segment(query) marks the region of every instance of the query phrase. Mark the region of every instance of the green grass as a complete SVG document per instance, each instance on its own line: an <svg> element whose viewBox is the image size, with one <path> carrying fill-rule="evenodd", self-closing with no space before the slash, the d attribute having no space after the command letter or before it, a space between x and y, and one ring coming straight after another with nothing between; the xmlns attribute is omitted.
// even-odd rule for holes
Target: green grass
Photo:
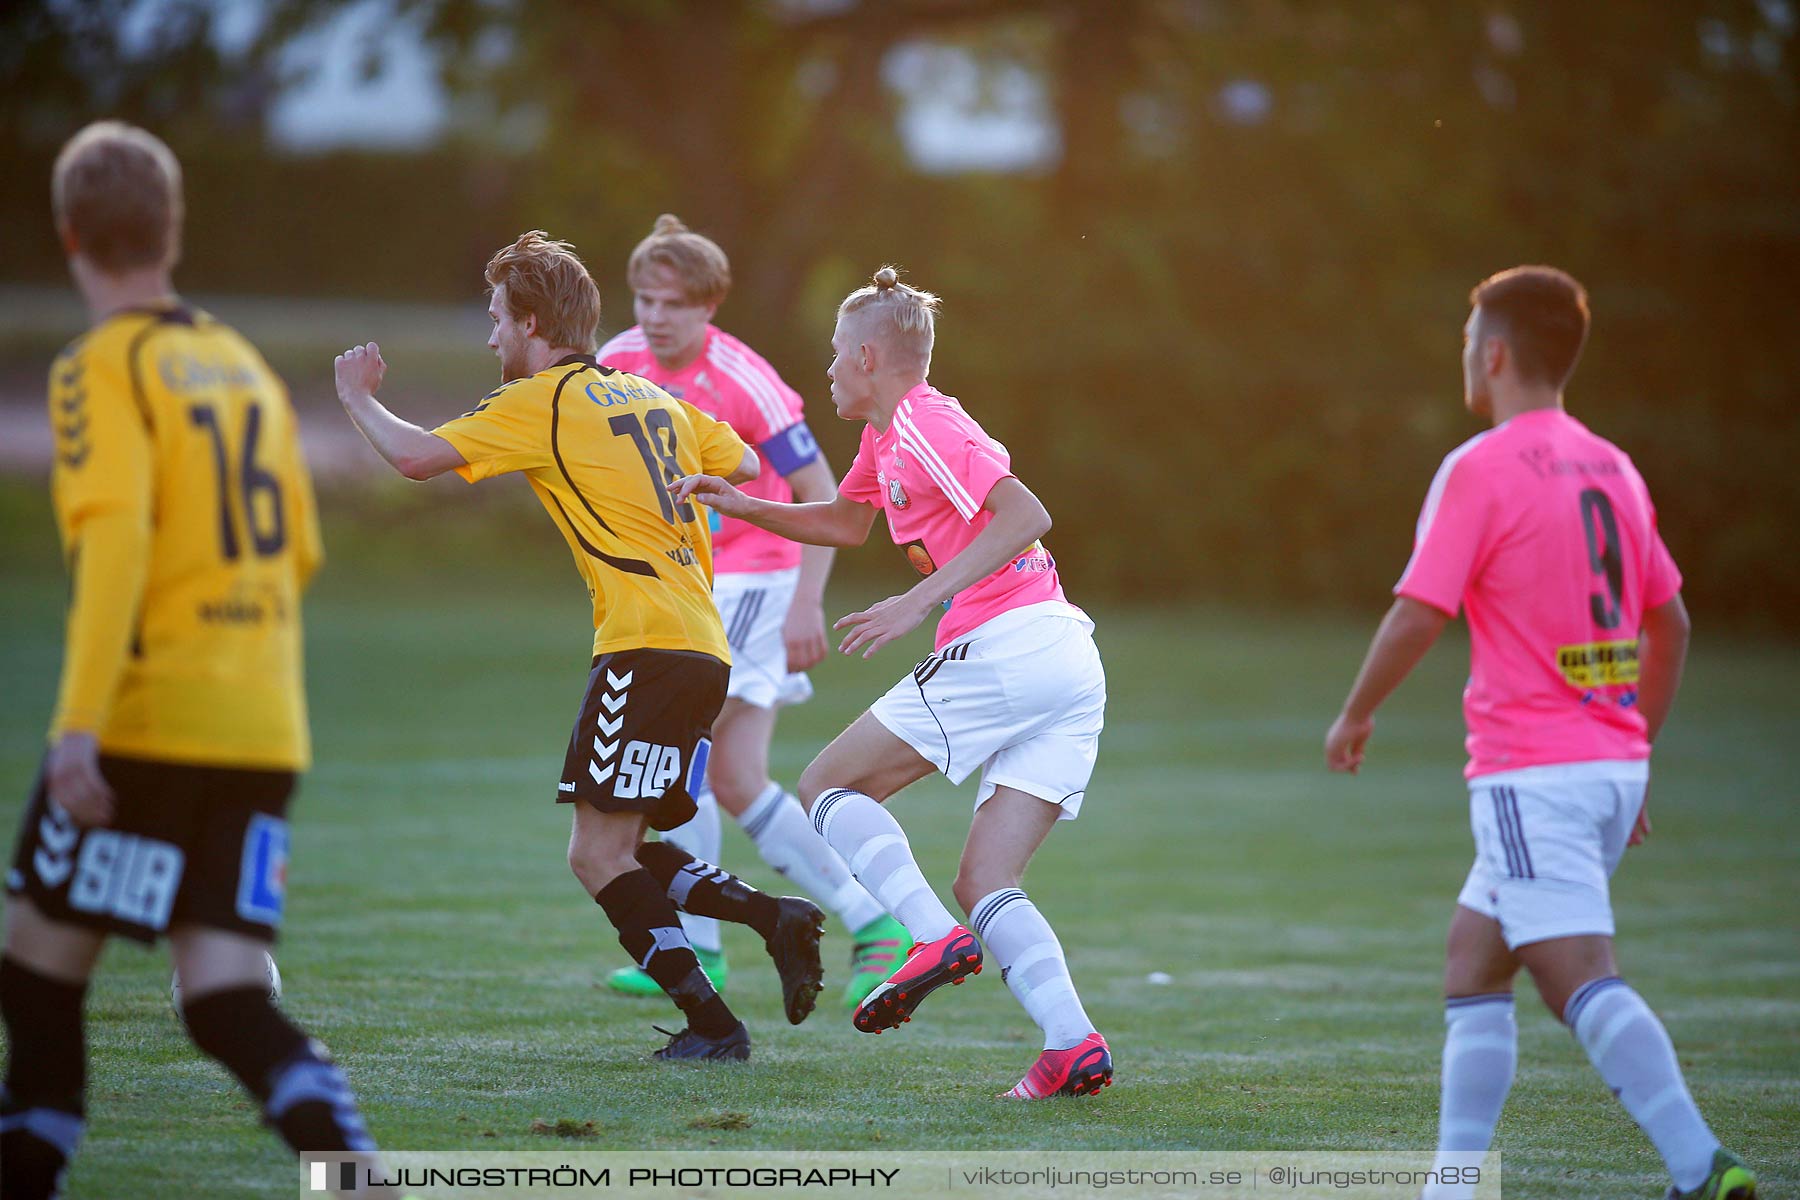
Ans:
<svg viewBox="0 0 1800 1200"><path fill-rule="evenodd" d="M568 816L550 797L587 657L586 600L540 516L499 568L492 537L470 546L448 487L443 516L374 537L337 512L326 533L338 556L309 604L309 659L318 762L297 803L288 931L279 950L290 1013L329 1043L350 1072L376 1137L394 1149L798 1148L1415 1149L1433 1145L1441 1016L1437 999L1442 933L1471 853L1459 773L1461 644L1442 645L1384 713L1361 778L1326 775L1318 745L1381 604L1357 621L1278 619L1195 609L1096 613L1113 694L1103 752L1082 819L1050 838L1026 884L1064 941L1088 1008L1114 1045L1119 1081L1096 1102L1016 1105L993 1100L1033 1059L1036 1032L992 972L931 1002L902 1034L863 1038L830 1003L799 1029L782 1021L773 972L746 930L728 929L733 1004L752 1025L757 1055L747 1068L665 1069L646 1060L666 1008L609 994L599 981L623 959L607 924L563 866ZM1793 887L1800 814L1794 803L1797 648L1716 638L1702 619L1688 685L1658 758L1654 840L1630 854L1615 886L1624 969L1668 1023L1698 1101L1722 1137L1759 1167L1771 1195L1800 1193L1800 951ZM71 1180L74 1197L290 1195L293 1168L231 1081L187 1045L169 1008L162 955L111 949L90 994L90 1134ZM1562 1029L1535 1001L1520 1004L1521 1070L1499 1136L1509 1194L1534 1197L1653 1196L1665 1186L1658 1159ZM0 822L14 824L35 767L58 668L62 595L41 501L0 488L10 558L0 636ZM817 673L818 699L783 718L773 759L784 780L916 658L922 638L865 663L834 660ZM923 865L945 896L974 791L928 780L894 803ZM733 827L724 858L760 886L777 882ZM832 597L836 614L879 596L861 584ZM553 1136L557 1122L593 1123L595 1135L573 1143ZM849 945L833 927L826 966L840 971Z"/></svg>

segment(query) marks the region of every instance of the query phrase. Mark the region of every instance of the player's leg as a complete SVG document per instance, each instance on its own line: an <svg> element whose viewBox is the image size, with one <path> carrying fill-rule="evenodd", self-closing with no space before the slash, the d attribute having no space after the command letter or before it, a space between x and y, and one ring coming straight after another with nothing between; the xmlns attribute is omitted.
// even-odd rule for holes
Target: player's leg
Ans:
<svg viewBox="0 0 1800 1200"><path fill-rule="evenodd" d="M1436 1169L1469 1165L1465 1156L1487 1152L1516 1072L1517 1034L1512 986L1519 964L1506 944L1498 920L1470 905L1481 904L1485 886L1478 863L1463 891L1469 902L1455 907L1447 936L1444 984L1446 1033L1442 1060ZM1423 1200L1461 1200L1474 1194L1474 1185L1441 1184L1425 1189Z"/></svg>
<svg viewBox="0 0 1800 1200"><path fill-rule="evenodd" d="M1070 975L1063 949L1048 922L1020 886L1028 863L1065 811L1059 804L1010 786L996 785L977 808L959 865L955 892L986 952L1002 967L1002 979L1044 1034L1044 1053L1007 1096L1025 1099L1096 1093L1111 1082L1112 1066L1108 1047L1085 1012Z"/></svg>
<svg viewBox="0 0 1800 1200"><path fill-rule="evenodd" d="M379 1158L347 1081L322 1045L287 1019L270 997L266 958L283 920L290 836L286 812L297 781L292 773L195 767L171 768L146 764L133 770L154 787L153 801L179 822L187 859L167 931L181 990L181 1016L196 1047L223 1065L256 1100L268 1125L297 1153L332 1153L358 1159L364 1169L379 1169ZM355 1193L380 1196L394 1193L364 1189Z"/></svg>
<svg viewBox="0 0 1800 1200"><path fill-rule="evenodd" d="M1518 947L1516 953L1531 974L1546 1005L1570 1028L1600 1075L1656 1147L1670 1173L1677 1195L1749 1197L1754 1194L1754 1180L1735 1157L1727 1154L1694 1104L1667 1031L1645 1001L1619 975L1611 937L1592 935L1547 940Z"/></svg>
<svg viewBox="0 0 1800 1200"><path fill-rule="evenodd" d="M57 1195L64 1170L75 1153L85 1129L85 1046L82 1008L88 979L105 940L103 933L46 917L25 895L12 894L7 903L4 957L0 957L0 1014L6 1030L8 1051L4 1088L0 1093L0 1195L31 1200Z"/></svg>
<svg viewBox="0 0 1800 1200"><path fill-rule="evenodd" d="M701 861L667 841L643 843L636 858L681 912L694 912L749 926L762 936L780 977L786 1017L797 1025L811 1013L824 978L818 950L823 929L823 912L805 897L770 897L720 867Z"/></svg>
<svg viewBox="0 0 1800 1200"><path fill-rule="evenodd" d="M1648 786L1641 767L1634 779L1614 764L1589 762L1481 778L1472 789L1478 823L1491 826L1496 835L1488 837L1498 916L1511 951L1528 970L1546 1004L1569 1026L1596 1069L1662 1155L1678 1195L1752 1196L1756 1182L1737 1159L1724 1152L1692 1100L1667 1032L1643 999L1619 977L1612 944L1614 929L1608 882L1624 851Z"/></svg>
<svg viewBox="0 0 1800 1200"><path fill-rule="evenodd" d="M224 1066L257 1101L266 1122L295 1153L330 1153L355 1157L369 1170L381 1170L376 1145L366 1128L348 1081L319 1042L288 1020L270 997L266 962L267 940L247 934L195 925L179 925L169 932L174 964L182 983L182 1017L195 1046ZM356 1195L381 1195L363 1188Z"/></svg>
<svg viewBox="0 0 1800 1200"><path fill-rule="evenodd" d="M662 833L662 841L678 847L699 860L716 863L721 857L721 825L718 804L709 787L693 796L696 807L695 816L684 824ZM722 944L719 919L682 910L679 919L702 968L718 992L725 992L729 971ZM655 980L634 965L615 969L607 978L609 987L624 994L645 997L661 997L664 993Z"/></svg>
<svg viewBox="0 0 1800 1200"><path fill-rule="evenodd" d="M798 800L770 778L768 759L778 711L743 699L728 699L714 726L714 744L707 777L720 805L734 816L769 865L837 915L844 928L854 935L850 976L845 991L846 1003L853 1007L897 966L911 943L904 929L854 877L841 857L820 837ZM784 654L776 627L775 649Z"/></svg>
<svg viewBox="0 0 1800 1200"><path fill-rule="evenodd" d="M879 1033L909 1020L911 1009L937 986L980 972L982 956L976 939L941 902L918 868L903 829L880 802L936 768L886 726L871 711L863 714L816 758L801 775L801 790L816 830L849 866L856 878L904 927L914 944L903 963L855 1007L852 1024L862 1032Z"/></svg>
<svg viewBox="0 0 1800 1200"><path fill-rule="evenodd" d="M901 825L886 811L883 802L902 788L933 772L934 766L882 724L871 712L865 712L817 756L800 777L800 796L819 835L844 862L861 885L904 925L915 943L936 941L960 926L937 897L917 866Z"/></svg>
<svg viewBox="0 0 1800 1200"><path fill-rule="evenodd" d="M568 857L569 865L587 893L602 907L618 934L618 941L639 968L652 977L686 1017L689 1027L674 1038L658 1057L748 1059L749 1035L704 974L680 925L678 912L664 885L639 863L636 854L646 826L645 814L634 811L603 812L585 802L575 803Z"/></svg>

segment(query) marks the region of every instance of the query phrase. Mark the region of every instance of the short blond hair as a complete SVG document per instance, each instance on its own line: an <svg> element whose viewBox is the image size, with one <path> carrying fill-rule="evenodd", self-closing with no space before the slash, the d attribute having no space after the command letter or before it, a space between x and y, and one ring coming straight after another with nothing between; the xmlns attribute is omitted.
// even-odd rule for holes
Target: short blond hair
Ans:
<svg viewBox="0 0 1800 1200"><path fill-rule="evenodd" d="M491 291L504 286L506 308L515 321L528 315L536 317L537 331L550 345L591 352L596 348L602 301L597 286L571 243L550 239L542 229L521 234L514 244L498 251L488 262L484 275Z"/></svg>
<svg viewBox="0 0 1800 1200"><path fill-rule="evenodd" d="M54 162L51 203L58 228L73 235L79 252L104 272L115 273L146 267L172 267L180 253L180 229L184 212L181 168L167 145L146 130L109 119L87 125L66 143Z"/></svg>
<svg viewBox="0 0 1800 1200"><path fill-rule="evenodd" d="M690 304L717 305L724 300L732 284L729 261L721 247L710 238L692 231L676 215L664 213L658 217L650 234L635 247L628 262L627 277L633 289L638 287L647 269L660 266L672 272L679 281L685 298Z"/></svg>
<svg viewBox="0 0 1800 1200"><path fill-rule="evenodd" d="M935 338L935 319L941 300L934 294L899 282L897 267L886 265L874 273L871 283L850 293L839 306L838 320L856 313L873 322L873 329L900 346L916 350L923 361L929 364Z"/></svg>

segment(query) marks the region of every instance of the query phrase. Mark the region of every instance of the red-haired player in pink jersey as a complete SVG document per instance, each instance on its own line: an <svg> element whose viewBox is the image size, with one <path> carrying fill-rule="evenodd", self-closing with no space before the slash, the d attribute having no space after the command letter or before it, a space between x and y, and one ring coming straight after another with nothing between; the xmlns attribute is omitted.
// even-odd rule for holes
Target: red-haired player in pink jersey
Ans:
<svg viewBox="0 0 1800 1200"><path fill-rule="evenodd" d="M1688 1094L1672 1045L1658 1018L1617 972L1608 882L1625 849L1650 830L1645 807L1650 749L1674 702L1690 635L1678 571L1659 535L1647 488L1627 455L1566 413L1562 393L1587 336L1586 291L1566 273L1547 267L1520 267L1489 278L1472 292L1463 359L1466 406L1494 425L1447 455L1430 487L1397 597L1324 744L1330 769L1354 773L1361 765L1376 709L1414 667L1459 608L1467 611L1473 653L1464 699L1471 815L1477 854L1451 920L1445 980L1446 1014L1439 1138L1440 1162L1487 1151L1514 1073L1517 1058L1512 983L1521 965L1664 1158L1677 1200L1749 1200L1756 1179L1713 1135ZM1437 1186L1426 1197L1472 1196L1473 1186Z"/></svg>
<svg viewBox="0 0 1800 1200"><path fill-rule="evenodd" d="M839 416L865 422L859 452L832 501L787 505L754 499L714 477L690 476L675 491L797 542L854 546L866 540L877 512L885 512L891 537L923 577L911 590L841 619L843 652L869 654L913 629L942 606L933 652L827 747L801 775L800 794L819 832L881 903L906 926L916 944L904 964L858 1006L853 1024L873 1034L903 1024L929 992L981 970L984 950L1000 963L1008 987L1044 1033L1044 1052L1007 1096L1093 1095L1112 1080L1111 1052L1081 1006L1055 933L1019 885L1028 862L1054 825L1077 816L1092 772L1104 716L1105 678L1086 615L1065 600L1054 562L1039 539L1051 527L1048 513L1012 470L1009 454L955 401L927 382L938 298L900 283L890 267L840 305L829 375ZM901 828L882 802L935 770L959 784L979 767L983 776L953 892L970 926L954 918L924 879Z"/></svg>
<svg viewBox="0 0 1800 1200"><path fill-rule="evenodd" d="M839 856L819 837L795 797L770 778L769 751L779 708L806 701L813 692L805 672L824 658L827 648L821 600L834 550L801 545L726 516L714 521L714 599L724 623L733 659L726 701L713 727L711 755L694 819L664 836L703 861L717 863L721 853L720 806L732 813L767 863L835 914L853 939L844 1003L853 1007L886 978L910 946L904 930L854 878ZM600 363L643 377L732 428L771 467L742 488L748 496L780 502L830 500L836 480L805 422L802 399L755 350L710 322L732 285L729 260L716 243L665 213L631 254L627 272L638 324L613 338L599 352ZM703 968L718 989L725 988L727 968L717 919L682 913L682 921ZM661 997L661 987L639 968L625 967L609 976L610 987L630 994Z"/></svg>

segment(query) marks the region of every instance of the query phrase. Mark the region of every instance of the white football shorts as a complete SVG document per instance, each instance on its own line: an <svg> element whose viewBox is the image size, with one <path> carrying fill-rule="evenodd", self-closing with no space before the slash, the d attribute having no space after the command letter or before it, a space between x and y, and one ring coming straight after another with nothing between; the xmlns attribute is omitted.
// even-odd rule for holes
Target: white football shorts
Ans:
<svg viewBox="0 0 1800 1200"><path fill-rule="evenodd" d="M1621 858L1647 792L1648 760L1632 761L1592 761L1538 766L1482 775L1469 780L1471 821L1477 854L1457 903L1499 921L1508 948L1562 937L1615 934L1608 883Z"/></svg>
<svg viewBox="0 0 1800 1200"><path fill-rule="evenodd" d="M1062 806L1059 820L1073 819L1078 814L1095 763L1106 703L1106 680L1092 636L1093 624L1080 610L1053 600L999 614L926 658L870 708L876 718L958 785L979 767L983 769L976 808L1003 785Z"/></svg>
<svg viewBox="0 0 1800 1200"><path fill-rule="evenodd" d="M715 577L713 596L722 619L733 658L727 696L765 709L805 702L814 694L807 674L788 672L783 626L798 583L799 568L770 572L721 574Z"/></svg>

